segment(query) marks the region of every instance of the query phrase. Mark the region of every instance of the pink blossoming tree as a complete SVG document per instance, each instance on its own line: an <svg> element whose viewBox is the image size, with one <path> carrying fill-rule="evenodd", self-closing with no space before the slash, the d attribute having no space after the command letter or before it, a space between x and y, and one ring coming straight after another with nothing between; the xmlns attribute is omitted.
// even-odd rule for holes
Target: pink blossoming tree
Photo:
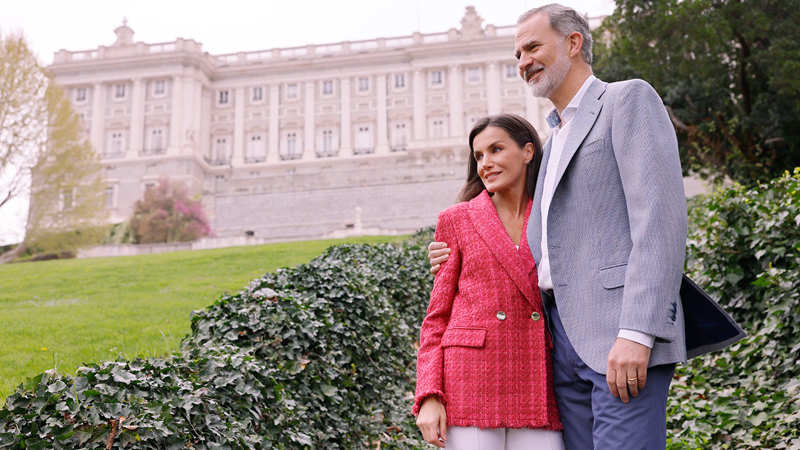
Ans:
<svg viewBox="0 0 800 450"><path fill-rule="evenodd" d="M211 230L200 200L190 198L185 184L178 182L172 182L166 178L161 178L157 186L148 188L144 194L144 198L136 202L130 224L135 243L157 243L191 241L211 234Z"/></svg>

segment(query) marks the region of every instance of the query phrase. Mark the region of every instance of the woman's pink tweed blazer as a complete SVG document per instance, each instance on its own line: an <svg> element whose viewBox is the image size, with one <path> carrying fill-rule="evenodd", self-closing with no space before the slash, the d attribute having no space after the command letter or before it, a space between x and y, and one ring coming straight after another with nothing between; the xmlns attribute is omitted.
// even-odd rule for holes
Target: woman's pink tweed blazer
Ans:
<svg viewBox="0 0 800 450"><path fill-rule="evenodd" d="M451 250L450 257L436 275L427 313L422 325L417 365L417 384L413 413L417 415L422 400L436 394L445 403L448 425L457 426L562 429L554 394L550 353L552 345L545 322L534 262L526 238L525 230L531 207L528 203L519 251L508 235L487 192L483 192L470 201L457 204L440 213L434 240L446 242Z"/></svg>

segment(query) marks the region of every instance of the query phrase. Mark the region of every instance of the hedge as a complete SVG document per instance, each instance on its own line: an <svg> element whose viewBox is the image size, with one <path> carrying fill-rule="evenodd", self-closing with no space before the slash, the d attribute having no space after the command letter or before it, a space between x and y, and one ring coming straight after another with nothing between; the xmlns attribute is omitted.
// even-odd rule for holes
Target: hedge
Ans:
<svg viewBox="0 0 800 450"><path fill-rule="evenodd" d="M192 332L183 342L181 351L169 357L108 362L80 368L73 378L47 371L30 380L9 397L0 414L0 448L374 448L380 443L382 448L422 446L409 412L414 379L417 329L426 307L431 278L427 268L425 244L433 237L429 229L401 245L346 245L333 247L310 263L264 275L236 295L225 296L192 317Z"/></svg>
<svg viewBox="0 0 800 450"><path fill-rule="evenodd" d="M688 364L679 366L671 388L668 407L669 448L800 448L800 265L800 167L770 182L750 188L737 184L717 192L691 207L687 263L689 274L726 308L746 330L749 336L727 350L691 360Z"/></svg>
<svg viewBox="0 0 800 450"><path fill-rule="evenodd" d="M81 367L73 378L49 372L35 376L13 393L0 413L0 448L391 448L424 448L409 412L414 388L415 344L431 285L425 246L433 237L429 228L401 245L346 245L331 248L310 263L264 275L236 294L223 296L207 309L193 314L191 334L185 338L180 351L168 357L107 362ZM770 183L751 188L735 185L691 204L687 271L731 312L750 335L727 350L697 358L677 369L668 404L668 448L800 448L800 242L800 173L799 169Z"/></svg>

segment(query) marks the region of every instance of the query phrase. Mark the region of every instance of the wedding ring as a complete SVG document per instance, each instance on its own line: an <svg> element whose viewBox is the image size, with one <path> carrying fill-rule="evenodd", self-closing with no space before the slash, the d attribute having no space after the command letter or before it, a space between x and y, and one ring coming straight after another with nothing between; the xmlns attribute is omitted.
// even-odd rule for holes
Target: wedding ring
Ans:
<svg viewBox="0 0 800 450"><path fill-rule="evenodd" d="M638 378L628 378L627 381L629 384L638 383Z"/></svg>

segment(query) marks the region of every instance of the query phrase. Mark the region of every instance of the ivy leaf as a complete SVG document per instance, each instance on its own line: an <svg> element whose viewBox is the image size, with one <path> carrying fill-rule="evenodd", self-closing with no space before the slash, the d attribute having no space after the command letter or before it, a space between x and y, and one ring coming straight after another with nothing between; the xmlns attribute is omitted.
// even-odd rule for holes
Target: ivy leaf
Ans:
<svg viewBox="0 0 800 450"><path fill-rule="evenodd" d="M337 391L337 388L333 386L325 384L322 384L320 388L321 392L325 395L329 397L331 397L335 395Z"/></svg>
<svg viewBox="0 0 800 450"><path fill-rule="evenodd" d="M136 376L134 374L119 367L114 367L111 372L114 381L125 384L129 384L132 381L136 380Z"/></svg>

